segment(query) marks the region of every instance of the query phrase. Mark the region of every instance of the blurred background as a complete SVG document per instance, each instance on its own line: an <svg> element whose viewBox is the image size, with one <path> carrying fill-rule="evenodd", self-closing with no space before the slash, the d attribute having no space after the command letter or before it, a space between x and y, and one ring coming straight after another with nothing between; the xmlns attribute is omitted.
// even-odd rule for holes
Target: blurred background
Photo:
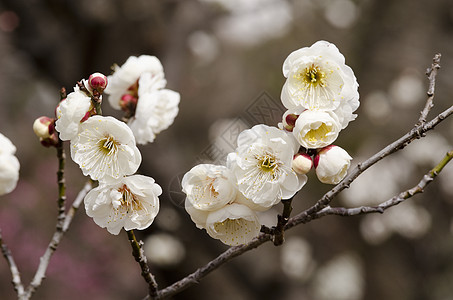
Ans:
<svg viewBox="0 0 453 300"><path fill-rule="evenodd" d="M437 52L443 53L431 118L452 104L453 52L453 2L449 0L263 0L241 1L216 0L158 1L134 0L0 0L0 131L14 142L21 165L20 178L16 191L0 198L0 226L5 241L12 252L27 286L54 230L57 209L56 150L41 147L32 130L33 120L42 115L52 116L59 99L59 89L64 85L70 92L77 81L97 71L109 74L113 63L122 64L130 55L155 54L162 62L169 88L181 93L180 112L172 126L158 136L155 143L141 147L143 161L139 173L151 176L162 186L161 210L152 226L136 235L145 241L151 268L161 288L183 278L228 248L195 227L182 206L185 197L181 192L180 181L184 173L201 161L223 162L225 154L234 149L234 138L239 131L259 123L276 126L284 110L279 99L284 80L281 65L290 52L325 39L337 45L354 71L360 85L361 104L357 119L344 130L336 142L354 157L353 164L359 163L411 129L424 105L428 81L424 73ZM383 214L352 217L326 217L288 231L285 244L279 248L268 243L237 258L173 299L313 299L317 300L404 299L453 299L453 168L449 165L426 192ZM124 232L115 237L93 223L81 208L50 264L46 278L33 299L141 299L148 292ZM374 205L414 185L453 147L453 119L447 119L425 138L414 143L362 174L352 186L332 202L336 206ZM293 213L298 213L314 204L331 186L321 185L311 173L308 183L293 201ZM72 201L86 180L73 162L68 158L66 172L68 199ZM0 260L0 299L15 299L11 277L6 261ZM263 222L271 226L282 207L278 206L262 216ZM103 107L104 114L120 117L120 113L109 108L107 100Z"/></svg>

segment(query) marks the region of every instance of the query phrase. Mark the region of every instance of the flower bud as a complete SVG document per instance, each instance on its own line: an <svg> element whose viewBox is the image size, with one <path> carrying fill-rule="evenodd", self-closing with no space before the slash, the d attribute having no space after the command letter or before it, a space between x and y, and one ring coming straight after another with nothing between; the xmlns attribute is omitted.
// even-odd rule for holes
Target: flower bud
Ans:
<svg viewBox="0 0 453 300"><path fill-rule="evenodd" d="M44 116L43 116L36 119L33 124L33 129L35 133L38 137L43 139L48 138L52 135L55 130L54 127L54 119Z"/></svg>
<svg viewBox="0 0 453 300"><path fill-rule="evenodd" d="M292 113L289 110L285 112L282 119L283 128L288 131L292 133L293 129L295 126L296 121L299 116L298 114Z"/></svg>
<svg viewBox="0 0 453 300"><path fill-rule="evenodd" d="M311 158L308 154L304 153L297 153L296 155L295 153L292 163L292 168L296 173L301 174L305 174L309 172L313 165L313 162Z"/></svg>
<svg viewBox="0 0 453 300"><path fill-rule="evenodd" d="M57 146L59 143L59 138L57 132L54 132L54 133L49 136L51 137L45 138L46 139L40 138L40 140L41 144L46 147Z"/></svg>
<svg viewBox="0 0 453 300"><path fill-rule="evenodd" d="M334 145L330 145L320 150L316 156L314 160L314 165L316 169L316 173L318 178L322 183L331 184L336 184L340 182L346 175L349 168L352 157L342 148Z"/></svg>
<svg viewBox="0 0 453 300"><path fill-rule="evenodd" d="M108 80L107 82L107 77L101 73L97 72L90 75L88 81L89 86L94 90L96 90L100 92L102 92L107 86Z"/></svg>

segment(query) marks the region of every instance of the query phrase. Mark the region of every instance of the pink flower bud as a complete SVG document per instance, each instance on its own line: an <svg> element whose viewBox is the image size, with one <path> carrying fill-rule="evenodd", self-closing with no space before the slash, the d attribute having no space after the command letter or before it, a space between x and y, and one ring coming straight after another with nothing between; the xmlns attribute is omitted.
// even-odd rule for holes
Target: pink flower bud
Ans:
<svg viewBox="0 0 453 300"><path fill-rule="evenodd" d="M340 182L346 175L350 165L352 158L345 150L340 147L333 145L329 145L319 151L314 160L314 164L316 169L316 173L318 178L322 183L331 184L336 184Z"/></svg>
<svg viewBox="0 0 453 300"><path fill-rule="evenodd" d="M43 116L36 119L33 124L33 129L35 133L39 138L44 138L42 139L48 138L53 134L55 130L54 125L54 121L56 120L45 116Z"/></svg>
<svg viewBox="0 0 453 300"><path fill-rule="evenodd" d="M107 77L101 73L97 72L90 75L88 81L89 86L94 90L96 90L100 92L102 92L107 86L108 80L107 82Z"/></svg>
<svg viewBox="0 0 453 300"><path fill-rule="evenodd" d="M297 153L296 155L295 153L292 163L292 168L296 173L301 174L305 174L309 172L313 165L313 162L311 158L308 154L304 153Z"/></svg>

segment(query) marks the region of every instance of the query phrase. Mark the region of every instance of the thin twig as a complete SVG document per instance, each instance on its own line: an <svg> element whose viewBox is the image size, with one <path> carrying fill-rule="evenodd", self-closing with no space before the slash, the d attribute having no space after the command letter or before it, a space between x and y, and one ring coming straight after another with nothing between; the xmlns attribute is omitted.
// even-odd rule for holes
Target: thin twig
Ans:
<svg viewBox="0 0 453 300"><path fill-rule="evenodd" d="M142 248L144 242L140 241L137 241L133 230L127 231L128 238L132 248L132 253L135 259L139 264L142 271L141 274L143 278L144 278L148 285L148 292L151 300L157 297L158 286L153 275L151 273L149 267L147 263L147 259Z"/></svg>
<svg viewBox="0 0 453 300"><path fill-rule="evenodd" d="M441 54L439 53L433 57L433 62L430 68L427 69L426 73L427 77L428 75L429 85L427 93L428 97L424 108L421 112L420 115L417 125L421 125L425 123L426 121L427 115L434 105L433 102L434 98L435 86L435 82L437 74L437 72L440 68L440 62Z"/></svg>
<svg viewBox="0 0 453 300"><path fill-rule="evenodd" d="M24 296L24 287L22 283L20 273L17 267L14 259L11 253L11 252L7 246L3 241L2 235L0 229L0 245L2 253L6 260L9 266L11 272L12 278L12 283L16 292L17 292L19 299L23 294Z"/></svg>
<svg viewBox="0 0 453 300"><path fill-rule="evenodd" d="M66 214L65 223L64 221L63 230L65 232L67 232L75 214L87 193L91 190L93 186L93 182L90 180L86 182L84 186L78 194L72 204L70 208Z"/></svg>
<svg viewBox="0 0 453 300"><path fill-rule="evenodd" d="M57 248L63 236L67 231L72 221L74 216L82 201L85 196L92 187L92 182L87 182L83 188L79 193L73 203L67 214L65 214L65 217L61 219L59 214L55 232L44 254L40 259L39 265L34 277L30 284L27 288L26 292L27 298L25 299L29 299L32 295L41 284L44 278L45 278L45 274L51 258L54 252Z"/></svg>
<svg viewBox="0 0 453 300"><path fill-rule="evenodd" d="M64 174L65 162L65 153L62 142L60 139L59 142L56 146L59 165L57 173L58 193L58 198L57 202L58 206L58 213L55 233L46 250L44 254L40 259L40 263L33 279L30 284L27 288L27 294L29 298L33 294L37 287L41 285L42 281L45 277L45 273L47 269L48 264L53 253L57 248L63 234L63 227L66 215L65 212L66 194L66 190Z"/></svg>
<svg viewBox="0 0 453 300"><path fill-rule="evenodd" d="M426 174L422 178L417 185L408 190L404 191L388 200L382 203L377 206L364 206L352 208L336 207L332 207L328 206L323 209L316 214L313 218L317 218L328 215L352 216L356 215L372 213L383 213L387 209L393 206L397 205L419 193L423 193L428 184L432 182L447 164L452 160L453 156L453 150L448 152L439 164L431 170Z"/></svg>
<svg viewBox="0 0 453 300"><path fill-rule="evenodd" d="M432 129L453 113L453 106L451 106L429 122L415 127L409 132L397 140L390 144L374 155L354 168L340 183L328 192L310 208L298 214L289 220L285 228L287 229L302 223L306 223L320 211L325 207L327 207L333 198L338 195L341 191L349 187L350 184L362 173L367 169L385 157L403 148L414 140L420 137L420 134L423 134Z"/></svg>

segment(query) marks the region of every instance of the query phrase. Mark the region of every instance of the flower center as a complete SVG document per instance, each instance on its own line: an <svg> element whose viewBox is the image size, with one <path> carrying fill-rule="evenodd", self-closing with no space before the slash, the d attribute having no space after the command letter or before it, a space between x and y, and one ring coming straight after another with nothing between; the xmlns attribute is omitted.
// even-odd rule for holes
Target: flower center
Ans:
<svg viewBox="0 0 453 300"><path fill-rule="evenodd" d="M120 201L123 208L126 209L126 213L128 213L131 211L144 209L143 205L141 203L137 197L132 193L126 185L123 185L122 187L117 190L122 194L122 197Z"/></svg>
<svg viewBox="0 0 453 300"><path fill-rule="evenodd" d="M316 129L312 129L306 134L306 138L311 142L317 142L318 140L323 141L326 137L326 136L331 130L331 126L329 126L324 123L322 123L322 125Z"/></svg>
<svg viewBox="0 0 453 300"><path fill-rule="evenodd" d="M119 144L112 136L109 135L99 140L98 145L99 148L104 154L109 156L117 153Z"/></svg>
<svg viewBox="0 0 453 300"><path fill-rule="evenodd" d="M297 79L303 82L303 83L312 85L316 87L316 86L325 87L326 85L326 73L320 69L320 67L314 64L310 65L312 66L307 67L301 72L295 75Z"/></svg>

